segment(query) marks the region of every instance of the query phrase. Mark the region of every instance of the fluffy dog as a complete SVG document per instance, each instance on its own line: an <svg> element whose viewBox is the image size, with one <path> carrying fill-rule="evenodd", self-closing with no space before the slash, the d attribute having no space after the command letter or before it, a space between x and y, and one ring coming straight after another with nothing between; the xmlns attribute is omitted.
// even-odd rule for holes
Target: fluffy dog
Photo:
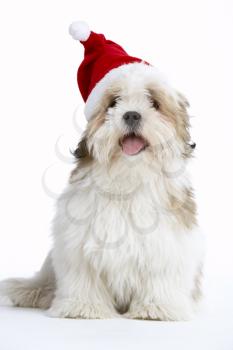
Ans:
<svg viewBox="0 0 233 350"><path fill-rule="evenodd" d="M116 68L107 74L108 86L96 101L84 134L75 152L76 166L71 175L67 187L57 202L57 210L53 225L53 247L40 271L31 279L10 279L1 283L0 290L2 302L24 307L36 307L48 310L49 315L56 317L83 318L109 318L124 314L127 318L162 320L189 320L201 296L201 271L203 260L203 239L198 227L196 217L196 208L186 168L193 151L190 143L188 105L186 98L169 85L155 68L143 62L133 61ZM88 99L87 104L88 114L90 105Z"/></svg>

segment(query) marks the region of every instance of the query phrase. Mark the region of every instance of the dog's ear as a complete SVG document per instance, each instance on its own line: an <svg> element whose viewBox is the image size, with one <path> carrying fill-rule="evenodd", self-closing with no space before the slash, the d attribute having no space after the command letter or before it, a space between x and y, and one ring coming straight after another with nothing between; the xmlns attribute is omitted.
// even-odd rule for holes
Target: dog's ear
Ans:
<svg viewBox="0 0 233 350"><path fill-rule="evenodd" d="M76 159L83 159L90 156L87 145L87 137L84 135L81 140L80 140L76 149L72 153Z"/></svg>
<svg viewBox="0 0 233 350"><path fill-rule="evenodd" d="M180 107L185 110L190 107L190 105L186 97L181 93L177 91L178 101Z"/></svg>
<svg viewBox="0 0 233 350"><path fill-rule="evenodd" d="M73 182L77 181L77 176L79 172L80 168L84 167L88 164L89 164L92 159L92 157L88 149L87 144L87 137L88 136L84 135L83 136L79 142L77 147L72 153L75 158L76 158L77 162L76 161L76 166L71 173L69 181L71 183L75 183Z"/></svg>
<svg viewBox="0 0 233 350"><path fill-rule="evenodd" d="M190 118L188 113L187 110L190 106L190 105L187 99L182 93L178 92L177 93L178 99L178 103L181 109L184 113L184 117L185 115L187 122L188 120L188 127L190 126L189 122L189 118ZM189 135L189 139L187 143L191 151L195 149L196 148L196 144L193 140L192 141L190 136Z"/></svg>

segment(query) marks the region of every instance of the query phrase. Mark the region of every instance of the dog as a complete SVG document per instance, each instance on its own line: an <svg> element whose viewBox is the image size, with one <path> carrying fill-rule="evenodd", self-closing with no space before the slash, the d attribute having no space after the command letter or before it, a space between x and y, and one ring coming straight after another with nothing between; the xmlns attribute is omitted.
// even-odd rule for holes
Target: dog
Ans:
<svg viewBox="0 0 233 350"><path fill-rule="evenodd" d="M30 279L10 279L0 283L1 304L46 309L51 317L98 319L117 317L171 321L189 320L193 315L201 299L202 293L201 281L204 252L203 236L198 226L195 201L187 170L187 165L193 154L193 146L190 136L190 122L188 112L189 103L185 97L170 85L157 69L144 62L131 61L114 68L107 76L109 85L95 101L94 107L87 99L86 112L92 114L75 152L75 167L70 176L68 185L57 201L56 213L53 223L53 246L40 271ZM88 35L82 32L81 42L89 41Z"/></svg>

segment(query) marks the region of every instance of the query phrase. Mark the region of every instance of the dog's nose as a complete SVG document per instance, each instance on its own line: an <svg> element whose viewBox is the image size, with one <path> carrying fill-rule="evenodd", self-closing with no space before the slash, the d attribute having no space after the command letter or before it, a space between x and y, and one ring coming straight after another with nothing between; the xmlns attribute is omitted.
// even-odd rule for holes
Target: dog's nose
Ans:
<svg viewBox="0 0 233 350"><path fill-rule="evenodd" d="M137 126L141 118L141 116L138 112L134 111L130 111L126 112L123 116L123 118L125 122L128 126L133 127Z"/></svg>

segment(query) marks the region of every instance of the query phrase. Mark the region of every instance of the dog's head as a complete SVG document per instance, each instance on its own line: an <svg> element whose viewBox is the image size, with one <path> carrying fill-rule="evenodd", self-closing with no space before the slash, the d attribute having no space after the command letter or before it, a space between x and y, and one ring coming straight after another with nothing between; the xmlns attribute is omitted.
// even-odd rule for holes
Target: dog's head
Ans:
<svg viewBox="0 0 233 350"><path fill-rule="evenodd" d="M190 156L192 150L190 146L189 123L189 119L187 111L188 103L184 96L172 88L153 67L147 66L138 63L129 65L125 71L114 79L104 93L100 101L96 106L82 139L77 149L74 154L78 158L84 158L94 159L101 163L108 163L117 158L121 158L126 160L132 157L136 158L145 159L150 162L156 160L161 162L175 157L186 158Z"/></svg>

